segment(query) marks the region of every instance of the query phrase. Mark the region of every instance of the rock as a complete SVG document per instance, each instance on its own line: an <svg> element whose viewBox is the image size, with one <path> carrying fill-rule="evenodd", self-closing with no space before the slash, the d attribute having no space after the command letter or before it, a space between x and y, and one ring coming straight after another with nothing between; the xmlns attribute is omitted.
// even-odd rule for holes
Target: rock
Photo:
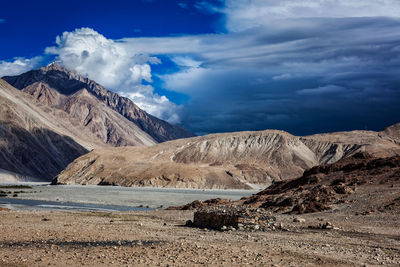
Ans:
<svg viewBox="0 0 400 267"><path fill-rule="evenodd" d="M350 187L345 185L346 184L340 184L333 187L333 188L336 193L341 194L349 194L355 192Z"/></svg>
<svg viewBox="0 0 400 267"><path fill-rule="evenodd" d="M294 217L293 222L304 223L306 220L303 218L302 218L298 217L300 218L295 218Z"/></svg>
<svg viewBox="0 0 400 267"><path fill-rule="evenodd" d="M333 227L332 223L328 222L324 223L326 224L322 224L321 229L326 229L330 230L334 229L334 225Z"/></svg>
<svg viewBox="0 0 400 267"><path fill-rule="evenodd" d="M263 209L255 209L250 207L220 206L212 206L210 207L205 207L195 212L194 217L193 225L200 228L204 228L215 229L219 230L224 227L232 227L236 229L260 230L267 227L277 219L268 212Z"/></svg>

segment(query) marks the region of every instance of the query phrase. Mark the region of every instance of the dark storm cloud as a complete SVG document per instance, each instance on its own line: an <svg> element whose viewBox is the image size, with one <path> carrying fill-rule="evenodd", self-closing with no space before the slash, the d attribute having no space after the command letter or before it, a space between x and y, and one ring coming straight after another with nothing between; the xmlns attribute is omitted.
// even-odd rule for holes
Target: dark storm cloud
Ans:
<svg viewBox="0 0 400 267"><path fill-rule="evenodd" d="M400 117L400 56L400 21L396 19L380 18L346 18L342 19L302 19L276 21L268 26L220 36L199 36L197 41L201 44L190 54L201 62L194 67L189 67L177 73L163 77L167 88L187 93L193 98L186 106L186 114L182 121L186 127L197 133L275 128L287 130L297 134L306 134L324 131L358 129L380 129L392 123L398 122ZM221 48L215 47L217 42Z"/></svg>

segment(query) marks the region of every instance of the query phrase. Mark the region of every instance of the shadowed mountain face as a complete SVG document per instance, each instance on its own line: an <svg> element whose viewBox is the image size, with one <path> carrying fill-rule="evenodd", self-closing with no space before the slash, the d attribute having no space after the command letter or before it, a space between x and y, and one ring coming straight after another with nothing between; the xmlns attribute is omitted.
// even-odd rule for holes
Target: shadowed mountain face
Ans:
<svg viewBox="0 0 400 267"><path fill-rule="evenodd" d="M56 119L47 114L31 103L30 98L0 79L0 169L14 172L25 176L37 178L40 180L50 180L76 158L88 152L86 148L73 139L74 134L70 132L68 128L58 124Z"/></svg>
<svg viewBox="0 0 400 267"><path fill-rule="evenodd" d="M217 188L221 189L236 188L264 187L276 182L294 178L301 176L305 170L317 165L333 163L361 152L366 152L377 157L388 157L400 154L399 135L400 123L390 127L381 132L367 131L361 131L341 132L300 137L294 136L286 132L274 130L269 130L257 132L244 132L217 134L171 141L149 147L131 147L100 149L91 152L77 159L66 168L53 182L63 184L106 184L128 186L147 186L193 188Z"/></svg>
<svg viewBox="0 0 400 267"><path fill-rule="evenodd" d="M114 139L111 143L106 138L105 142L114 146L125 145L136 145L141 143L147 145L170 140L189 137L194 135L178 126L174 126L149 114L142 110L129 99L121 96L104 88L104 87L89 79L67 70L54 63L37 70L33 70L18 76L8 76L2 78L13 86L36 97L37 100L53 107L72 113L71 108L76 103L77 99L71 100L71 96L76 96L80 91L85 90L88 98L91 97L91 105L84 103L89 108L84 113L87 117L78 119L86 120L86 123L91 123L96 117L104 113L104 108L101 113L90 110L97 105L93 105L96 100L109 109L118 113L131 122L141 131L147 136L138 137L138 139L147 139L140 142L124 141L120 136L116 137L109 137L117 130L114 126L110 131L102 129L97 129L106 133L108 139ZM112 120L108 120L105 124L111 124ZM93 126L95 129L99 126ZM104 139L105 135L100 137ZM80 102L79 106L83 106Z"/></svg>
<svg viewBox="0 0 400 267"><path fill-rule="evenodd" d="M0 168L15 172L16 173L31 177L39 177L43 180L50 180L62 170L71 162L76 158L88 152L88 151L77 143L71 137L60 135L47 129L39 128L34 128L29 131L15 126L2 124L2 136L7 139L10 145L0 147Z"/></svg>

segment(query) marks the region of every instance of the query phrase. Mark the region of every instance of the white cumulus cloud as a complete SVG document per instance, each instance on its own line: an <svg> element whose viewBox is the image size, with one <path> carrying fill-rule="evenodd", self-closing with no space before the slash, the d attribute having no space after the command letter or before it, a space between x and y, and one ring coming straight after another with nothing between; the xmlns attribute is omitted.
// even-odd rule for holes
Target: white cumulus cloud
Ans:
<svg viewBox="0 0 400 267"><path fill-rule="evenodd" d="M58 60L68 69L73 69L81 74L89 77L107 87L112 88L117 88L121 90L129 90L131 86L139 83L143 80L151 82L151 68L149 63L158 63L158 59L140 55L130 54L115 41L107 38L90 28L81 28L71 32L64 32L61 36L57 36L56 41L57 46L50 47L46 48L46 53L56 55Z"/></svg>
<svg viewBox="0 0 400 267"><path fill-rule="evenodd" d="M121 92L126 96L131 98L137 105L151 114L173 123L179 122L179 118L178 113L179 107L164 96L160 96L154 93L154 88L149 85L143 85L144 82L152 83L151 64L157 64L161 63L158 58L128 50L119 42L105 37L91 28L81 28L71 32L65 32L56 38L56 46L46 48L46 54L56 55L56 60L60 62L64 67L74 70L83 76L88 77L103 85L111 90L116 90Z"/></svg>
<svg viewBox="0 0 400 267"><path fill-rule="evenodd" d="M22 58L15 58L11 61L6 61L4 60L0 61L0 77L7 76L18 75L25 72L38 67L42 62L42 57L38 56L30 59Z"/></svg>
<svg viewBox="0 0 400 267"><path fill-rule="evenodd" d="M124 92L120 92L121 95L130 98L136 104L149 113L159 118L163 118L169 122L169 123L176 124L180 122L180 118L179 114L182 110L182 106L178 106L170 101L167 97L156 94L152 94L152 97L148 97L149 91L153 91L153 88L149 85L140 85L136 87L137 91L128 93Z"/></svg>

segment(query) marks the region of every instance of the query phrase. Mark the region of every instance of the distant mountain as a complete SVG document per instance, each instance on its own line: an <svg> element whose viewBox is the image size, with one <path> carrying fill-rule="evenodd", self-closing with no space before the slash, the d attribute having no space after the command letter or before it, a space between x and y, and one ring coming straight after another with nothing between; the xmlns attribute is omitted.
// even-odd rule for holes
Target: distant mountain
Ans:
<svg viewBox="0 0 400 267"><path fill-rule="evenodd" d="M101 149L93 151L79 158L72 163L61 173L57 176L53 183L64 184L101 184L131 186L146 186L192 188L239 188L264 187L276 182L301 176L305 170L317 165L333 163L360 152L365 152L376 157L388 157L400 154L399 133L400 124L396 124L380 132L368 131L361 131L341 132L300 137L294 136L286 132L274 130L217 134L171 141L149 147L134 147Z"/></svg>
<svg viewBox="0 0 400 267"><path fill-rule="evenodd" d="M7 76L2 78L13 86L33 96L40 102L53 108L62 110L73 116L80 123L84 122L92 131L96 135L106 143L114 146L133 145L141 144L146 145L157 143L180 138L192 137L194 135L178 126L174 126L143 111L129 99L108 90L94 81L83 77L56 64L57 63L53 63L45 67L27 72L17 76ZM123 126L114 124L116 115L111 115L111 111L115 111L134 124L139 129L129 129L127 121L121 122ZM146 133L144 136L142 132Z"/></svg>

